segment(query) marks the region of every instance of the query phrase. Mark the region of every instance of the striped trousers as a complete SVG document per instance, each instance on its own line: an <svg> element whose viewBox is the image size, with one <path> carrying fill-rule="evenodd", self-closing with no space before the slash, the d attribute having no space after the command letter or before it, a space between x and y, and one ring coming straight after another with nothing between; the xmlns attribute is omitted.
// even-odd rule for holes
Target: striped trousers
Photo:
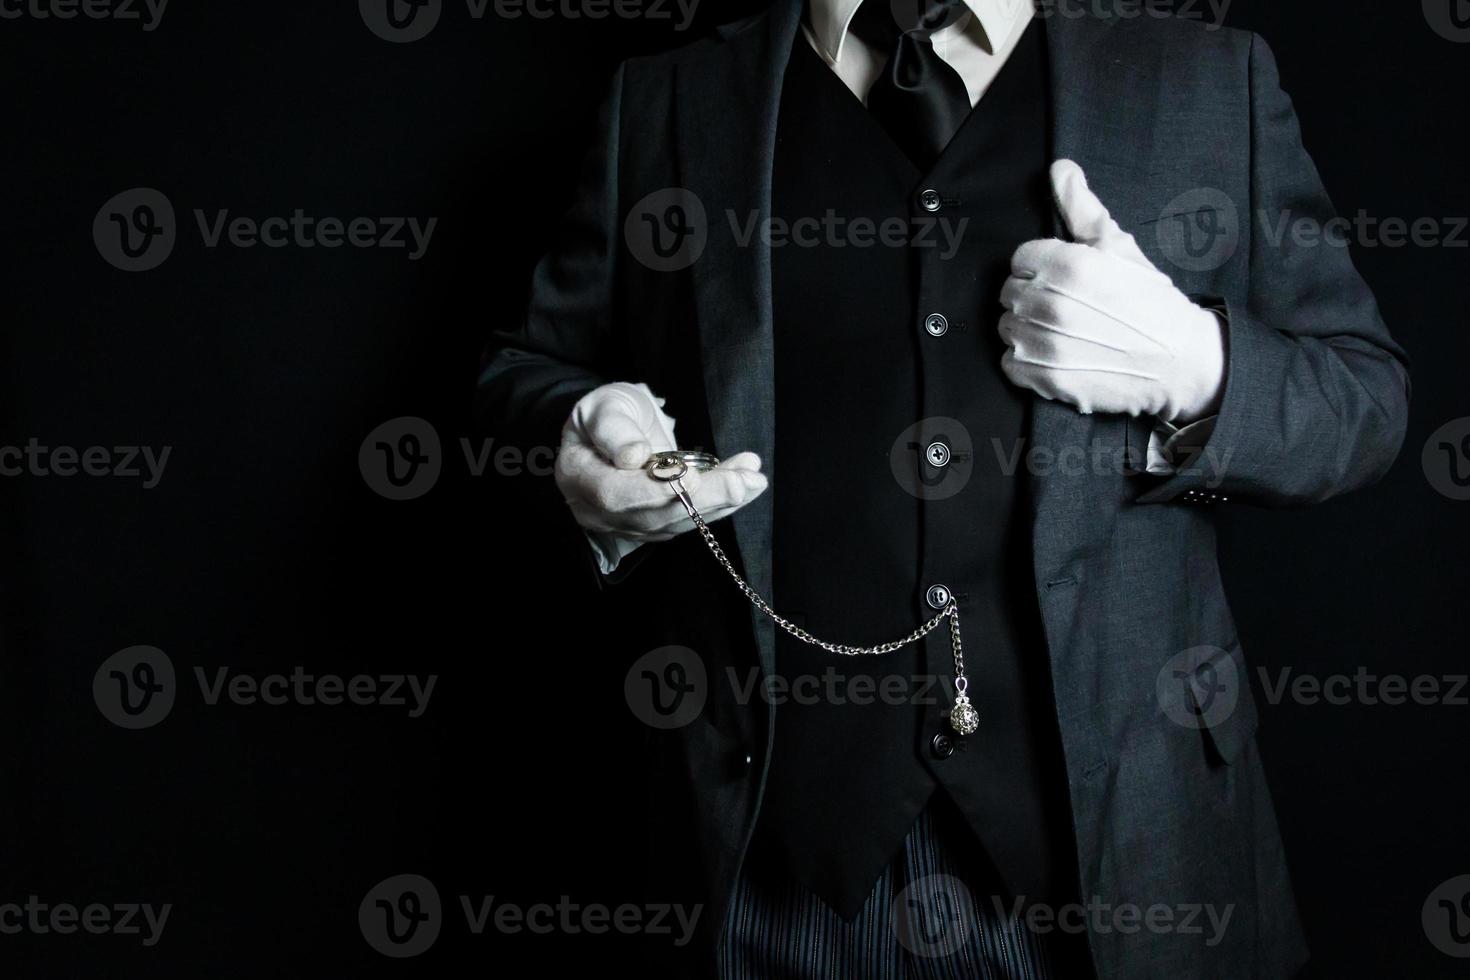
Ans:
<svg viewBox="0 0 1470 980"><path fill-rule="evenodd" d="M941 794L922 812L897 858L885 869L859 915L849 923L799 883L754 853L737 885L720 950L720 980L994 980L1090 980L1085 936L1031 929L990 881L978 842Z"/></svg>

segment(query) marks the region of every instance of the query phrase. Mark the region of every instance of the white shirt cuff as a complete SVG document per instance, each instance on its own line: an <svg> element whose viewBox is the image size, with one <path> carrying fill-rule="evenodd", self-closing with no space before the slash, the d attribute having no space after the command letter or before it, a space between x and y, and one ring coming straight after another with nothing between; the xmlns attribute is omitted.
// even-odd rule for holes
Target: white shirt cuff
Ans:
<svg viewBox="0 0 1470 980"><path fill-rule="evenodd" d="M600 573L606 576L615 571L621 560L640 546L641 542L635 541L605 532L583 531L593 551Z"/></svg>
<svg viewBox="0 0 1470 980"><path fill-rule="evenodd" d="M1218 416L1210 416L1184 426L1176 426L1163 420L1156 419L1149 440L1146 469L1149 474L1168 476L1176 473L1175 452L1181 446L1197 450L1207 442L1216 424Z"/></svg>

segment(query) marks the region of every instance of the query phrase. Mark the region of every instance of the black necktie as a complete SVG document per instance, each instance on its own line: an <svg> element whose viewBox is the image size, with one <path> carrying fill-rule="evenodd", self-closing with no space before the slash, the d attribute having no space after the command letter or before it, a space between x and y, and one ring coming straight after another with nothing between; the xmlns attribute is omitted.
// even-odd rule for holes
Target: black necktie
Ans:
<svg viewBox="0 0 1470 980"><path fill-rule="evenodd" d="M966 86L957 72L935 53L931 34L969 14L962 0L864 0L849 26L850 32L889 57L883 71L868 93L868 108L905 152L922 170L929 171L971 109Z"/></svg>

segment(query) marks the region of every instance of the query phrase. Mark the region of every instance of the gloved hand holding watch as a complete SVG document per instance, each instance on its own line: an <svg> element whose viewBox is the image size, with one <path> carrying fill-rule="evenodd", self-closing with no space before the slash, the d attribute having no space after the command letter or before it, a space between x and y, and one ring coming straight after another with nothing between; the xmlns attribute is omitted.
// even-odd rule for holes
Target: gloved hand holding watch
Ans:
<svg viewBox="0 0 1470 980"><path fill-rule="evenodd" d="M587 534L603 574L612 572L621 559L644 543L667 540L693 529L693 521L666 484L651 479L645 467L652 453L677 448L674 419L663 411L664 399L656 398L646 384L618 382L599 387L582 398L574 407L564 427L554 477L577 522ZM707 472L691 471L682 479L685 488L708 522L729 516L760 495L768 485L758 456L748 452L733 456Z"/></svg>

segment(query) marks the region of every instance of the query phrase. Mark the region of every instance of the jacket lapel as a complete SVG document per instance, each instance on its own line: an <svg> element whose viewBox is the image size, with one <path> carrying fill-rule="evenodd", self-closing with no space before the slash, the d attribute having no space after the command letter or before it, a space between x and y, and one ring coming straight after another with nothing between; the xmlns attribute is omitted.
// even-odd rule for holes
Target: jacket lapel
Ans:
<svg viewBox="0 0 1470 980"><path fill-rule="evenodd" d="M756 451L773 481L774 419L773 319L770 252L758 232L770 215L773 159L779 103L786 62L801 21L802 0L779 0L764 14L721 30L724 40L708 55L678 65L675 88L675 117L681 181L703 205L709 230L704 252L692 268L705 388L717 454ZM763 596L771 597L773 493L769 491L731 518L746 579ZM753 611L763 667L770 671L774 664L774 629L768 620Z"/></svg>

